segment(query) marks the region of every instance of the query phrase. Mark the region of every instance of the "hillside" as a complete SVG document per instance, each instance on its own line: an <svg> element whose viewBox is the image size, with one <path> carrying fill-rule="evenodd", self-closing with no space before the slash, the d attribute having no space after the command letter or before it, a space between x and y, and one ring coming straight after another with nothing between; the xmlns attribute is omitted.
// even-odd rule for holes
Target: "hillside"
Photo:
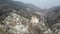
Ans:
<svg viewBox="0 0 60 34"><path fill-rule="evenodd" d="M46 14L47 20L48 18L48 22L51 26L52 25L56 23L60 23L60 6L56 6L58 7L54 7L47 10L48 12Z"/></svg>
<svg viewBox="0 0 60 34"><path fill-rule="evenodd" d="M57 13L55 13L57 9L54 10L51 10L52 8L51 9L47 9L48 10L41 9L31 4L24 3L19 1L13 1L13 0L0 0L0 27L1 28L0 31L3 30L1 33L6 33L6 34L52 34L53 33L52 30L49 28L49 26L52 26L52 24L54 24L56 22L52 20L55 20L55 16L53 16L54 14L58 15L60 13L58 12L58 14ZM45 12L47 15L45 16ZM53 15L51 14L53 12ZM56 17L56 18L58 18ZM45 19L45 18L47 18ZM51 11L50 10L51 10ZM55 12L54 12L55 11ZM47 13L46 12L47 12ZM51 16L51 17L50 16ZM52 16L53 16L53 17Z"/></svg>
<svg viewBox="0 0 60 34"><path fill-rule="evenodd" d="M42 33L43 31L42 31L42 28L45 29L45 26L43 24L44 24L43 19L41 16L44 16L40 14L39 16L37 13L34 13L40 11L39 8L37 8L36 6L30 4L26 4L22 2L18 2L18 1L12 1L12 0L0 0L0 34L39 34ZM40 23L41 20L42 22ZM41 26L40 28L39 26ZM46 31L48 28L45 31ZM40 24L42 24L40 25ZM40 13L40 12L39 12ZM42 26L41 26L42 25Z"/></svg>
<svg viewBox="0 0 60 34"><path fill-rule="evenodd" d="M0 0L0 9L1 13L0 11L0 16L4 14L5 14L15 11L13 10L18 11L16 13L20 14L25 17L25 14L29 16L30 14L34 14L34 12L39 11L40 11L39 8L31 4L26 4L22 2L14 1L10 0L6 1L8 0ZM36 9L37 9L37 10L36 11Z"/></svg>

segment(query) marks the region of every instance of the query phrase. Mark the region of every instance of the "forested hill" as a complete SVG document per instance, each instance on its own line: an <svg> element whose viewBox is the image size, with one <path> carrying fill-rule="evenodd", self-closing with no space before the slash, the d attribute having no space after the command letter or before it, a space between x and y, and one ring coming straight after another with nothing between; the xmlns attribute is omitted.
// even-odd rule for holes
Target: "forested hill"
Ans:
<svg viewBox="0 0 60 34"><path fill-rule="evenodd" d="M48 22L46 22L50 25L57 24L55 23L60 23L60 6L55 6L57 7L53 7L47 10L46 16L48 20Z"/></svg>
<svg viewBox="0 0 60 34"><path fill-rule="evenodd" d="M33 10L39 10L41 9L31 4L20 2L22 1L18 1L6 0L0 0L0 4L4 4L9 6L17 8L15 7L18 7L20 9L26 9L27 8Z"/></svg>
<svg viewBox="0 0 60 34"><path fill-rule="evenodd" d="M27 17L27 14L29 18L31 16L29 15L36 14L33 12L38 12L43 11L41 9L31 4L24 3L20 1L7 0L0 0L0 16L11 12L15 12L25 17L26 17ZM26 16L25 16L25 15L26 15Z"/></svg>

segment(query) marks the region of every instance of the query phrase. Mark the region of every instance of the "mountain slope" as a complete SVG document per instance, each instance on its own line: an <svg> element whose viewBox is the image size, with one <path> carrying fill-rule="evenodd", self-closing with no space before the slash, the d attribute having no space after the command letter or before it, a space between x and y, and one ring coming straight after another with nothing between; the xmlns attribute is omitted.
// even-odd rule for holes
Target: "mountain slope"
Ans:
<svg viewBox="0 0 60 34"><path fill-rule="evenodd" d="M60 23L59 19L60 21L60 6L56 6L58 7L55 7L48 9L48 11L46 15L46 16L48 19L48 24L52 25L56 23Z"/></svg>

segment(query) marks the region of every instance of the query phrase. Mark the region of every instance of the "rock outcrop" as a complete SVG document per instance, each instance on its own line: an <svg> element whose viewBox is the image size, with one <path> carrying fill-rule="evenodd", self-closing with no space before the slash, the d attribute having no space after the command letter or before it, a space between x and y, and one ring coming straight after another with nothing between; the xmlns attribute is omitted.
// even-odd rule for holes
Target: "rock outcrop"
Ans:
<svg viewBox="0 0 60 34"><path fill-rule="evenodd" d="M42 17L39 18L38 16L34 15L30 18L32 19L28 19L16 13L10 13L6 16L8 17L3 18L5 19L0 23L0 28L3 29L1 30L10 34L46 34L50 33L51 34L52 33L50 29L47 27L46 26L44 22ZM41 19L40 20L40 18L41 18Z"/></svg>

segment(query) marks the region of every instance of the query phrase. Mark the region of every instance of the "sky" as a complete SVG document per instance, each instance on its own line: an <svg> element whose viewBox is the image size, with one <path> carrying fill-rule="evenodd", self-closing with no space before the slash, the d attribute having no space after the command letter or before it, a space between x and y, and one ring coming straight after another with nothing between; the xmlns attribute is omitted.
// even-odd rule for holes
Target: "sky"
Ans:
<svg viewBox="0 0 60 34"><path fill-rule="evenodd" d="M34 5L40 8L44 9L45 8L49 8L57 6L60 6L60 0L15 0L17 1L21 1L25 3L29 3Z"/></svg>

